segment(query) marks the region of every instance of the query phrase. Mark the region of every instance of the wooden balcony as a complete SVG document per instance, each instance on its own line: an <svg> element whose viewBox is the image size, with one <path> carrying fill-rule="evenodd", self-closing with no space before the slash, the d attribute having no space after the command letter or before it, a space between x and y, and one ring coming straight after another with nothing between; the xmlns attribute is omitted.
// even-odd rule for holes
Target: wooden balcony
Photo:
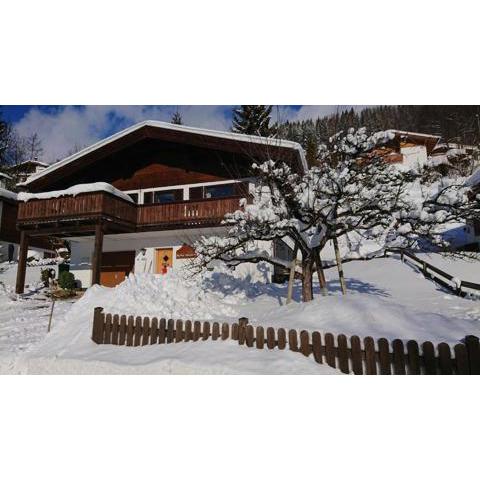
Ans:
<svg viewBox="0 0 480 480"><path fill-rule="evenodd" d="M138 205L137 210L137 229L143 230L160 227L173 228L192 228L202 226L210 226L219 225L226 213L230 213L239 209L239 205L240 197L227 197L229 198L211 199L206 199L198 201L185 201L162 204Z"/></svg>
<svg viewBox="0 0 480 480"><path fill-rule="evenodd" d="M95 230L95 225L102 224L106 233L119 233L141 231L164 230L178 228L194 228L204 226L215 226L220 224L225 214L239 209L241 196L195 201L186 201L162 204L137 205L106 192L91 192L72 196L44 199L37 199L19 203L17 222L18 229L27 231L31 235L53 235L62 236L86 234Z"/></svg>

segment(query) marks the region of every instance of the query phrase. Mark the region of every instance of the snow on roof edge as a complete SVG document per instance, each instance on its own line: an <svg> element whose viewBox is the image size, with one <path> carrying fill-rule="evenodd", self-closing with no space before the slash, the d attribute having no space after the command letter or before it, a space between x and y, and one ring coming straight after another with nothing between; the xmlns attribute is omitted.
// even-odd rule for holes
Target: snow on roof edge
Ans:
<svg viewBox="0 0 480 480"><path fill-rule="evenodd" d="M132 203L134 203L131 197L116 188L112 185L105 182L93 182L95 183L83 184L78 184L64 190L60 190L37 193L33 193L21 192L16 195L18 201L28 202L29 200L38 199L58 198L64 196L75 196L82 193L103 191L107 192Z"/></svg>
<svg viewBox="0 0 480 480"><path fill-rule="evenodd" d="M17 201L17 195L16 193L6 189L0 187L0 199L2 198L10 200Z"/></svg>
<svg viewBox="0 0 480 480"><path fill-rule="evenodd" d="M393 132L398 134L401 135L409 135L423 137L437 138L439 139L442 137L439 135L427 134L423 133L408 131L399 130L395 129L388 129L387 131Z"/></svg>
<svg viewBox="0 0 480 480"><path fill-rule="evenodd" d="M213 130L174 124L166 122L151 120L146 120L136 124L99 141L60 161L50 165L44 170L31 175L23 182L18 183L19 186L25 186L37 179L49 174L59 168L72 162L93 151L143 127L148 126L199 134L220 138L243 141L244 142L261 143L268 145L290 148L298 151L304 169L308 168L304 151L300 144L296 142L269 137L265 137Z"/></svg>

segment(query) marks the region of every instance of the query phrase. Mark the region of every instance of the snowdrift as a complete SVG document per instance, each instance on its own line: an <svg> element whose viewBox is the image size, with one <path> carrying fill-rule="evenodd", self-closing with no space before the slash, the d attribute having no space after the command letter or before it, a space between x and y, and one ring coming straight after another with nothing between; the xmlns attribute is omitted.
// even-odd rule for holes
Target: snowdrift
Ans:
<svg viewBox="0 0 480 480"><path fill-rule="evenodd" d="M224 298L237 288L232 285L222 285L221 279L213 275L192 277L188 278L180 272L171 269L166 275L132 274L123 282L114 288L107 288L96 285L89 289L84 296L74 308L93 312L93 307L102 306L106 312L116 314L151 316L169 319L209 320L220 317L235 317L235 310L228 305L235 302L236 298L235 294L229 299ZM210 288L205 288L206 281Z"/></svg>

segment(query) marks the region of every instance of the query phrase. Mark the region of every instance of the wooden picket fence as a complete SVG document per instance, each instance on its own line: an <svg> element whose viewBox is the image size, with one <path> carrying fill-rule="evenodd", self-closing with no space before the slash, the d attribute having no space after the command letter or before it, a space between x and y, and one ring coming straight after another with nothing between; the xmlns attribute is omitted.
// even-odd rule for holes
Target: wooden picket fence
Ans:
<svg viewBox="0 0 480 480"><path fill-rule="evenodd" d="M319 331L310 332L303 330L299 333L293 329L287 331L283 328L252 326L246 318L240 318L238 323L227 323L174 320L106 314L101 307L96 307L94 313L92 339L95 343L132 346L138 346L206 340L233 340L244 346L260 349L266 348L283 350L287 349L308 356L312 355L316 363L324 363L345 373L376 375L421 375L450 374L473 375L480 374L480 347L479 338L471 335L451 349L447 343L440 343L435 347L433 343L428 341L420 345L412 340L405 343L401 340L394 340L391 345L387 339L381 338L376 341L371 337L365 337L362 342L358 336L334 335L330 333L322 335Z"/></svg>

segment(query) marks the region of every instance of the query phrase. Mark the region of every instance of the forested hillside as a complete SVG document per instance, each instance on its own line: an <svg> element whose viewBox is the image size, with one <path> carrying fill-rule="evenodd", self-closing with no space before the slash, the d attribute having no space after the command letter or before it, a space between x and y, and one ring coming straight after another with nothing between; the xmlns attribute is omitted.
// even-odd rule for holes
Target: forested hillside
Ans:
<svg viewBox="0 0 480 480"><path fill-rule="evenodd" d="M478 144L480 139L480 106L418 105L403 105L399 106L384 106L370 107L357 112L352 109L343 112L314 120L309 120L298 122L286 122L278 127L278 136L301 143L307 151L315 151L319 143L323 143L336 132L351 127L366 127L371 132L389 129L403 130L440 135L445 141L466 144Z"/></svg>

